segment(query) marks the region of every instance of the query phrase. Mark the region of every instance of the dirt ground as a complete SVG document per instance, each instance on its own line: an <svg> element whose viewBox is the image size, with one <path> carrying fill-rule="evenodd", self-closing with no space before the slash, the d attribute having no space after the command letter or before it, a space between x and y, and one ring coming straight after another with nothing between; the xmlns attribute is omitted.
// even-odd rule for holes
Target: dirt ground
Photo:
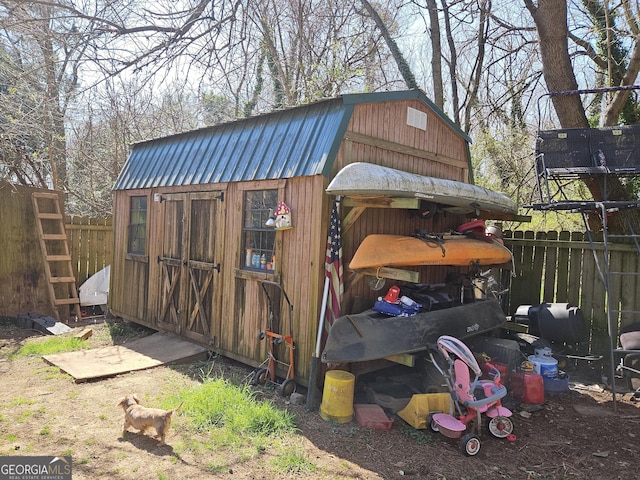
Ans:
<svg viewBox="0 0 640 480"><path fill-rule="evenodd" d="M427 430L416 430L396 416L390 430L373 430L359 426L355 421L340 425L323 420L317 411L307 413L303 405L292 405L269 390L261 394L293 412L300 433L292 440L292 448L303 448L308 461L316 466L316 472L299 475L308 479L394 479L404 477L432 479L628 479L637 476L640 441L640 405L627 396L619 397L615 412L610 393L590 384L582 384L582 388L572 386L568 393L547 395L541 409L526 414L517 407L514 418L516 441L494 439L485 431L481 432L482 448L476 457L464 457L455 441ZM0 455L73 455L73 479L202 479L207 478L264 479L278 477L269 466L270 449L257 456L230 458L227 451L181 448L179 455L171 445L188 445L196 436L184 427L186 420L181 414L174 421L165 447L150 437L132 433L123 438L121 432L123 413L115 404L126 393L135 392L150 401L157 400L166 390L196 383L202 365L164 366L97 381L77 384L68 376L38 357L8 358L21 344L39 336L36 332L21 330L0 321L0 372L3 387L0 391ZM251 374L251 368L223 358L213 360L216 371L237 378ZM95 334L87 341L95 347L113 344L106 324L91 325ZM218 465L213 475L211 465Z"/></svg>

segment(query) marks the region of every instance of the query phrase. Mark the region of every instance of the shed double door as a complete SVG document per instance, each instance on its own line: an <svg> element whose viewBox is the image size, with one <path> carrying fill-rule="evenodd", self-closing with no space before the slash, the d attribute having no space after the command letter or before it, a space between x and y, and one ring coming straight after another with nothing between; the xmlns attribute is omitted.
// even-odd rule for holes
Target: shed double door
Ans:
<svg viewBox="0 0 640 480"><path fill-rule="evenodd" d="M222 244L224 240L224 212L222 192L199 192L191 193L162 195L163 208L162 239L161 254L158 259L160 266L160 299L158 323L162 328L203 344L218 346L221 326L220 276Z"/></svg>

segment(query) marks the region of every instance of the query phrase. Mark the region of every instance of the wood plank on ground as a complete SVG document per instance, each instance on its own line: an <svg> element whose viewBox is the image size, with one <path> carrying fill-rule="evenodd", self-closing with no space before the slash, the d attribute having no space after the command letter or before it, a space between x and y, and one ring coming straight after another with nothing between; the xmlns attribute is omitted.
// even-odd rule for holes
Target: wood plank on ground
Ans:
<svg viewBox="0 0 640 480"><path fill-rule="evenodd" d="M146 369L165 364L178 363L184 363L206 357L209 351L205 348L168 333L156 333L149 336L132 341L124 345L117 345L95 349L78 351L47 355L43 357L47 362L58 367L74 378L77 383L99 378L112 376L132 371Z"/></svg>

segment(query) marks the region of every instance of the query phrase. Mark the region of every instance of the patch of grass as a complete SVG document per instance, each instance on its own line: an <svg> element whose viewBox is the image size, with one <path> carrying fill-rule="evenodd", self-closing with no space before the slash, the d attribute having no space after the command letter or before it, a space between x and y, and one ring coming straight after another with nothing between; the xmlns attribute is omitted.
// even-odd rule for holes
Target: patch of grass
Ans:
<svg viewBox="0 0 640 480"><path fill-rule="evenodd" d="M46 435L50 435L51 433L50 427L46 426L41 430L40 429L39 435L45 436Z"/></svg>
<svg viewBox="0 0 640 480"><path fill-rule="evenodd" d="M211 463L207 465L209 472L210 473L216 475L216 474L220 474L228 472L228 468L226 465L222 465L215 463Z"/></svg>
<svg viewBox="0 0 640 480"><path fill-rule="evenodd" d="M22 346L16 353L11 355L12 358L24 356L39 356L64 352L82 350L86 345L85 341L72 337L52 337L44 340L45 341L30 342Z"/></svg>
<svg viewBox="0 0 640 480"><path fill-rule="evenodd" d="M134 337L139 337L148 334L148 330L141 326L134 323L128 322L116 322L112 323L109 323L109 332L112 338L120 338L125 337L129 338Z"/></svg>
<svg viewBox="0 0 640 480"><path fill-rule="evenodd" d="M182 410L190 419L195 429L199 431L209 431L213 429L223 429L232 436L264 436L289 434L295 431L293 415L286 411L277 409L271 402L256 400L253 392L248 386L237 386L224 379L205 379L202 384L184 390L171 399L167 409L180 402L184 402Z"/></svg>
<svg viewBox="0 0 640 480"><path fill-rule="evenodd" d="M312 473L316 471L316 465L307 459L303 452L299 451L285 451L273 458L272 465L277 473L282 474L293 474L298 475L308 473Z"/></svg>
<svg viewBox="0 0 640 480"><path fill-rule="evenodd" d="M436 435L426 431L418 430L408 425L404 425L402 428L401 433L404 438L412 440L419 445L423 445L428 444L434 442L434 438Z"/></svg>
<svg viewBox="0 0 640 480"><path fill-rule="evenodd" d="M33 416L33 412L30 410L26 410L18 415L16 418L16 422L19 423L23 423Z"/></svg>
<svg viewBox="0 0 640 480"><path fill-rule="evenodd" d="M71 377L59 369L58 367L49 366L34 370L34 374L42 376L42 380L49 380L65 378Z"/></svg>
<svg viewBox="0 0 640 480"><path fill-rule="evenodd" d="M10 433L6 435L5 434L4 439L8 442L16 442L18 439L17 435Z"/></svg>
<svg viewBox="0 0 640 480"><path fill-rule="evenodd" d="M24 405L32 405L36 402L34 400L25 398L23 397L17 397L8 402L3 404L2 406L6 408L11 408Z"/></svg>
<svg viewBox="0 0 640 480"><path fill-rule="evenodd" d="M232 384L228 379L218 378L204 378L202 383L174 389L174 394L161 401L163 408L173 408L182 402L181 417L186 419L185 424L177 420L175 429L182 431L183 441L178 445L174 445L174 452L179 455L187 451L197 455L226 451L223 459L212 460L208 467L212 473L224 472L233 464L239 464L250 461L268 450L276 455L284 455L291 449L282 445L282 439L286 439L294 434L296 430L293 415L289 412L278 408L271 402L256 398L256 394L249 386ZM291 459L283 459L280 467L284 471L303 467L294 465L302 461Z"/></svg>

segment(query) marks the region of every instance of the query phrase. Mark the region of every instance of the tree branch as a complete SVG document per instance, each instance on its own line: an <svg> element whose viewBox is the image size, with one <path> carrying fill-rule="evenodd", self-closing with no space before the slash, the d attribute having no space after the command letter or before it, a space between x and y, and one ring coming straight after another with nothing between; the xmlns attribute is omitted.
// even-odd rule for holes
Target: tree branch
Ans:
<svg viewBox="0 0 640 480"><path fill-rule="evenodd" d="M599 56L593 48L590 43L570 32L569 31L568 37L577 45L584 49L586 54L598 67L604 71L608 70L608 64L607 60Z"/></svg>

